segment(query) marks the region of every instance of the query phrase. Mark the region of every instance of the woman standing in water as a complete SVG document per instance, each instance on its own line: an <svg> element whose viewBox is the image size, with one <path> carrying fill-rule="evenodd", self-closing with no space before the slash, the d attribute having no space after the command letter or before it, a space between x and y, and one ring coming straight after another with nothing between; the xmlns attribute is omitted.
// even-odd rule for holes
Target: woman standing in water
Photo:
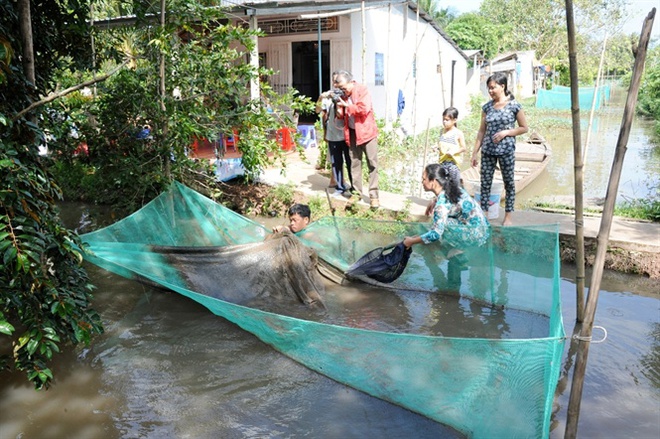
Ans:
<svg viewBox="0 0 660 439"><path fill-rule="evenodd" d="M514 177L516 136L526 133L528 128L524 112L521 106L515 99L508 89L508 82L506 74L499 72L490 76L487 80L488 90L491 100L482 107L482 114L480 127L478 132L472 157L472 166L476 167L478 162L477 155L481 148L481 207L485 213L488 209L488 204L495 168L498 163L501 171L505 189L505 214L503 225L507 226L512 224L511 215L514 209L515 197L515 184ZM518 127L514 127L517 121Z"/></svg>

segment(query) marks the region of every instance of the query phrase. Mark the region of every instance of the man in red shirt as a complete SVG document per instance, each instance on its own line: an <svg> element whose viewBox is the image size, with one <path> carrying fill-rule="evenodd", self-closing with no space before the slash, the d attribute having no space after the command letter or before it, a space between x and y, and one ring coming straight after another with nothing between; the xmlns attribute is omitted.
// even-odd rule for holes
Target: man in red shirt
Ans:
<svg viewBox="0 0 660 439"><path fill-rule="evenodd" d="M367 87L354 81L351 73L342 70L337 73L335 86L344 92L345 97L336 103L336 110L338 115L343 116L345 121L344 128L345 139L348 145L351 159L351 170L354 188L361 195L363 194L362 163L363 154L366 158L369 172L369 187L370 207L379 208L377 142L378 130L375 120L370 92Z"/></svg>

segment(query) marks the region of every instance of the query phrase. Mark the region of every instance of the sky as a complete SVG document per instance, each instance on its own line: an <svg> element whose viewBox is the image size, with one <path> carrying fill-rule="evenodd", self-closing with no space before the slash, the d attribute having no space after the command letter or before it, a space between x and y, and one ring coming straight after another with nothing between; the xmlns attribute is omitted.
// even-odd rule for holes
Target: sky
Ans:
<svg viewBox="0 0 660 439"><path fill-rule="evenodd" d="M652 34L652 38L660 38L660 0L628 0L628 11L630 14L630 19L628 19L622 31L626 34L634 33L640 35L644 20L653 7L657 8L653 25ZM458 1L446 0L439 0L440 6L444 8L448 7L452 7L456 9L461 13L476 11L478 10L482 0L462 0Z"/></svg>

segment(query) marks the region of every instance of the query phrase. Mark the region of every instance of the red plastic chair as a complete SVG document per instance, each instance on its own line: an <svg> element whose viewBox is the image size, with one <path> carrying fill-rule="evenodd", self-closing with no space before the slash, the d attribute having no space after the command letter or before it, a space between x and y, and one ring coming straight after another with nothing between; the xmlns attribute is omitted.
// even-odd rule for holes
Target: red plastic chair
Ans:
<svg viewBox="0 0 660 439"><path fill-rule="evenodd" d="M278 129L276 133L276 141L280 144L282 149L286 151L292 150L294 146L293 135L292 136L293 129L288 127L283 127Z"/></svg>
<svg viewBox="0 0 660 439"><path fill-rule="evenodd" d="M235 152L237 152L237 146L239 139L237 130L233 130L232 134L228 135L223 135L223 139L225 148L225 151L229 151L230 147Z"/></svg>

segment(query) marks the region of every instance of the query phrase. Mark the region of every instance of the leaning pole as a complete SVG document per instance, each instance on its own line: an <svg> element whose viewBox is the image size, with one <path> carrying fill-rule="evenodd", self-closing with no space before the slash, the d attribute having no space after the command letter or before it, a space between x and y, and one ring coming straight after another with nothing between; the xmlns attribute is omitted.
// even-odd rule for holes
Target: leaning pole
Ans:
<svg viewBox="0 0 660 439"><path fill-rule="evenodd" d="M568 43L572 122L573 144L574 178L575 231L575 244L576 254L575 258L576 268L576 319L578 323L583 321L584 311L585 260L583 212L583 175L584 163L582 154L580 121L578 68L577 63L575 29L572 0L566 0L566 12Z"/></svg>
<svg viewBox="0 0 660 439"><path fill-rule="evenodd" d="M656 9L654 7L646 18L642 30L638 47L634 52L635 60L621 127L617 143L605 200L599 233L597 239L597 248L586 307L584 321L579 338L579 343L569 401L565 438L570 439L576 437L582 392L588 354L601 281L617 193L621 175L639 89ZM567 0L567 4L572 0Z"/></svg>

